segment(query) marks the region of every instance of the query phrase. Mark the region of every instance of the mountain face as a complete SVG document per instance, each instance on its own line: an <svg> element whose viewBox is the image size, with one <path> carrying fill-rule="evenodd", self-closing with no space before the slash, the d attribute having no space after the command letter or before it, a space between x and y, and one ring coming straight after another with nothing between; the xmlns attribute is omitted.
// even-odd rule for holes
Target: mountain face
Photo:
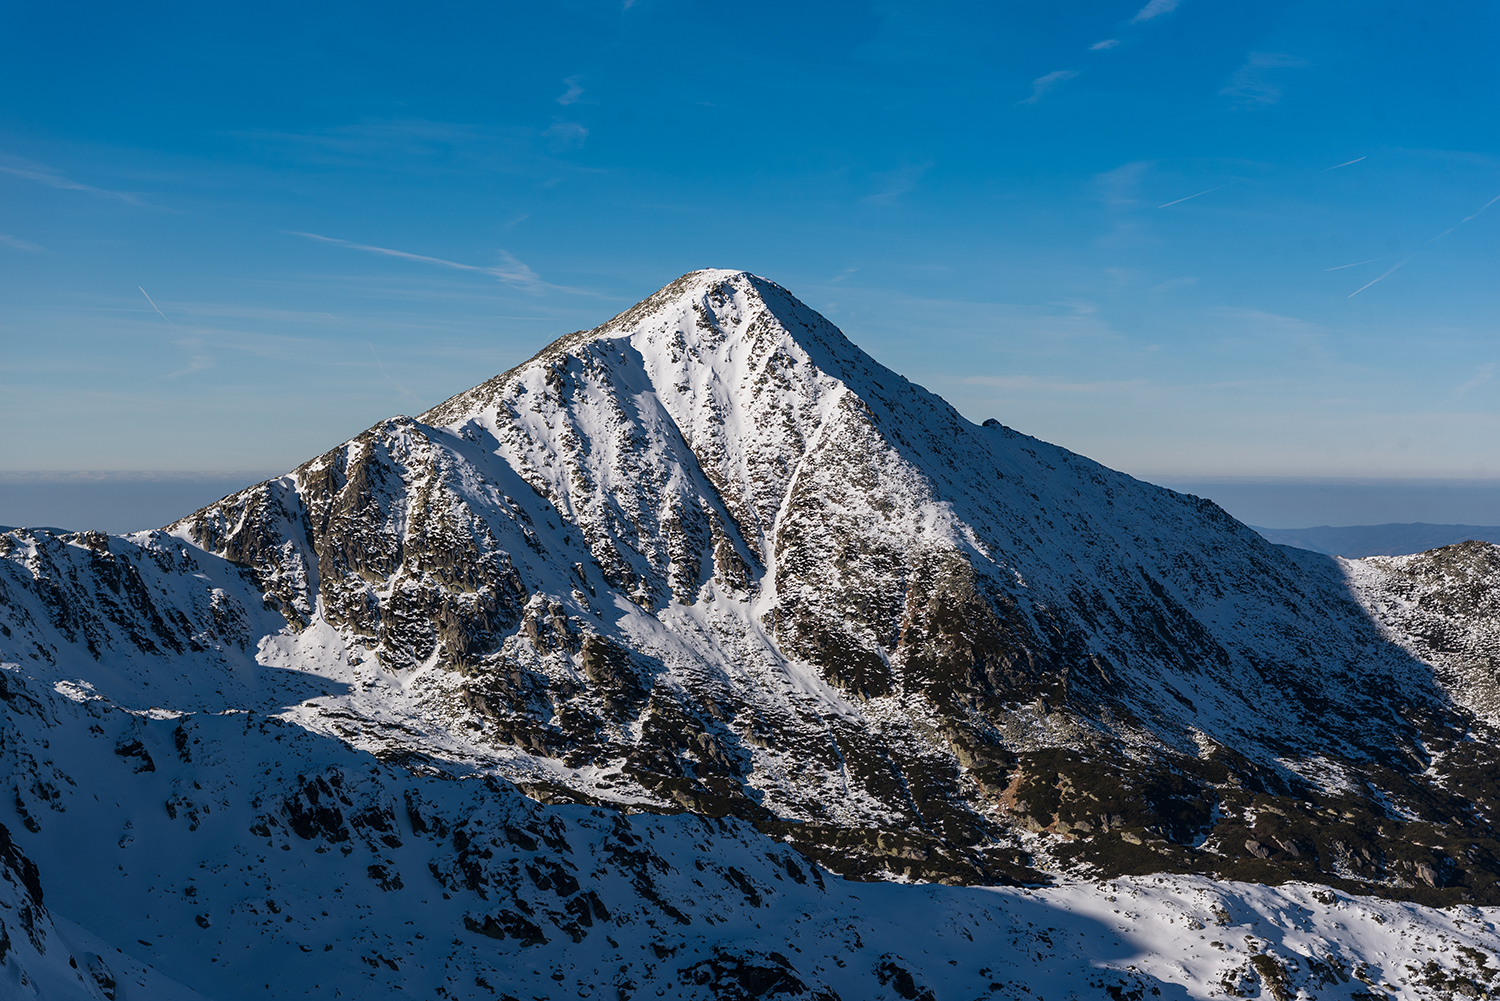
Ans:
<svg viewBox="0 0 1500 1001"><path fill-rule="evenodd" d="M1151 486L990 421L981 427L873 360L781 287L743 272L691 273L596 329L566 336L521 365L416 417L394 417L285 475L238 492L159 531L120 537L18 530L0 536L0 681L8 708L3 755L14 790L15 887L58 871L75 855L111 859L144 839L181 848L141 878L186 915L198 899L228 907L242 938L261 925L315 927L312 899L342 897L334 919L419 884L433 921L521 949L638 921L688 925L732 896L831 878L981 884L1179 873L1275 884L1291 879L1433 905L1499 903L1495 546L1472 542L1417 556L1352 562L1271 544L1208 501ZM789 975L808 996L837 989L770 946L689 966L723 997ZM366 941L374 972L440 961L377 929ZM662 888L696 850L714 891ZM131 791L112 809L81 776L113 773ZM306 881L306 914L278 916L278 903ZM130 880L100 860L88 880ZM204 856L211 833L229 869ZM112 937L152 941L120 923Z"/></svg>

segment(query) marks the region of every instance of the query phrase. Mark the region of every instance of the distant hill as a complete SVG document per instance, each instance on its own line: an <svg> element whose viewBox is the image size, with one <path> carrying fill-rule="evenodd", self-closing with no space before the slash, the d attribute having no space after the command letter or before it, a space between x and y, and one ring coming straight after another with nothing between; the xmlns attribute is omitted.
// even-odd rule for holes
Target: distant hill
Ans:
<svg viewBox="0 0 1500 1001"><path fill-rule="evenodd" d="M1500 526L1442 525L1412 523L1340 527L1322 526L1300 529L1273 529L1251 526L1269 541L1321 553L1352 558L1377 555L1408 555L1469 540L1500 543Z"/></svg>

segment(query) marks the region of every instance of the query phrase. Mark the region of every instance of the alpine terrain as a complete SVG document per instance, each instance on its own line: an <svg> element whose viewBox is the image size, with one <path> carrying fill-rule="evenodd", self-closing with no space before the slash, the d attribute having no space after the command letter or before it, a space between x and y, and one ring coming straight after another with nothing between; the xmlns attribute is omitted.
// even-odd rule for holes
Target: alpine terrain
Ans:
<svg viewBox="0 0 1500 1001"><path fill-rule="evenodd" d="M780 286L741 271L694 271L594 330L564 336L528 361L415 417L396 416L296 468L156 530L122 536L15 529L0 534L0 792L0 997L897 998L1484 997L1500 994L1500 546L1472 541L1413 556L1347 560L1272 544L1206 500L1155 487L988 420L982 427L875 361Z"/></svg>

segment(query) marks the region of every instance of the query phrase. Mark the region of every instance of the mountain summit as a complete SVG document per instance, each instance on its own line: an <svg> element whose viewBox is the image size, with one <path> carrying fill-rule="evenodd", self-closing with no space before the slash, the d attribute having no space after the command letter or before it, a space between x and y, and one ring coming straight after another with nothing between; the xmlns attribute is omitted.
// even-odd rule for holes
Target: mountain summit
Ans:
<svg viewBox="0 0 1500 1001"><path fill-rule="evenodd" d="M1291 878L1435 903L1497 900L1495 615L1455 579L1490 588L1498 549L1476 542L1399 562L1359 564L1271 544L1208 501L1150 485L990 421L975 426L936 396L883 367L780 286L742 271L694 271L595 329L565 336L518 366L415 417L394 417L284 475L229 496L159 531L118 538L17 531L2 537L3 658L85 709L102 699L142 718L178 719L185 764L198 726L244 711L420 775L476 775L513 784L536 802L702 815L788 843L824 868L850 877L967 883L1044 882L1057 873L1203 873L1267 883ZM373 832L397 829L397 811L307 770L259 794L249 830L341 845L357 808L380 873L396 871ZM526 908L472 919L502 938L551 934ZM17 778L16 808L38 825L58 781ZM455 818L425 820L422 784L405 786L410 839L454 829ZM449 894L475 883L462 842L455 862L430 862ZM123 735L113 753L146 767L150 740ZM168 811L219 809L183 785Z"/></svg>

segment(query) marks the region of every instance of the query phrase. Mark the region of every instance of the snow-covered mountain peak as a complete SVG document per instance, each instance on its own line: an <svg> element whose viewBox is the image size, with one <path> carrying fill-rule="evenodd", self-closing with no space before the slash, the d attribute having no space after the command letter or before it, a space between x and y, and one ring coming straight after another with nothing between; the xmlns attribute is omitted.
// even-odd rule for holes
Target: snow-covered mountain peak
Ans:
<svg viewBox="0 0 1500 1001"><path fill-rule="evenodd" d="M442 425L475 413L518 377L536 365L554 364L566 356L589 353L591 346L605 340L600 360L607 360L610 352L629 351L626 361L637 360L666 381L658 388L665 389L681 385L671 377L699 367L704 368L693 381L700 386L705 378L724 380L728 388L764 388L745 376L761 367L779 347L824 362L864 357L834 325L776 284L745 271L706 269L689 273L595 328L562 336L519 366L428 411L422 418Z"/></svg>
<svg viewBox="0 0 1500 1001"><path fill-rule="evenodd" d="M767 557L767 538L794 468L851 379L879 370L889 380L904 381L880 368L828 321L778 285L744 271L705 270L689 273L597 328L561 338L518 367L421 415L424 421L457 429L467 424L494 429L522 411L543 412L572 376L579 388L565 403L580 419L576 429L584 434L654 427L689 450L723 500L761 558ZM590 416L579 412L607 398L630 401L624 407L604 406ZM551 448L542 433L534 444Z"/></svg>
<svg viewBox="0 0 1500 1001"><path fill-rule="evenodd" d="M355 751L515 784L536 800L739 817L841 874L966 882L1043 878L1042 872L1215 872L1249 880L1300 878L1436 901L1500 899L1494 768L1491 608L1422 590L1460 564L1469 583L1494 576L1486 554L1360 573L1333 559L1273 546L1209 502L1152 486L992 422L980 426L876 362L783 288L742 271L694 271L595 329L565 336L515 368L416 417L393 417L279 477L238 492L158 532L124 538L16 533L0 536L0 655L70 705L197 717L247 709ZM1400 612L1380 629L1355 594ZM113 753L135 761L127 734Z"/></svg>

